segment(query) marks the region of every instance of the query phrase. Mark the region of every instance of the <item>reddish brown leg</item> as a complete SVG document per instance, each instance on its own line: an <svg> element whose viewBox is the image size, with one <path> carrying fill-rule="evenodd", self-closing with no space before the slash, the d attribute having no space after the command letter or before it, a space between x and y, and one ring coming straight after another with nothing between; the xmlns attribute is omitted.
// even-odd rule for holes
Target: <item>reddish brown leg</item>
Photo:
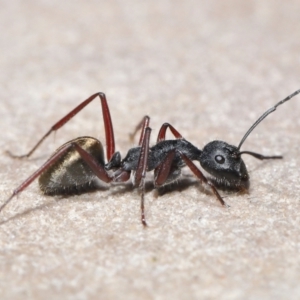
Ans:
<svg viewBox="0 0 300 300"><path fill-rule="evenodd" d="M143 118L140 122L136 127L134 131L130 134L130 139L132 143L135 136L140 129L142 129L141 132L139 143L138 145L141 146L144 138L145 132L145 128L149 127L150 117L146 115Z"/></svg>
<svg viewBox="0 0 300 300"><path fill-rule="evenodd" d="M104 166L100 165L92 155L75 143L71 143L69 148L70 148L74 147L80 155L85 162L86 162L97 177L101 180L107 183L111 182L113 179L113 178L109 176Z"/></svg>
<svg viewBox="0 0 300 300"><path fill-rule="evenodd" d="M166 132L167 129L169 128L176 139L181 139L183 138L181 134L170 124L169 123L165 123L161 126L157 139L157 143L161 141L165 140Z"/></svg>
<svg viewBox="0 0 300 300"><path fill-rule="evenodd" d="M15 155L8 151L9 155L15 158L22 158L31 156L32 154L49 135L60 128L76 115L79 112L91 102L98 96L100 97L102 107L102 111L104 123L106 139L107 151L107 160L109 161L115 151L115 145L113 128L110 113L105 94L103 93L96 93L91 96L80 104L70 112L51 127L50 129L38 142L27 154L19 156Z"/></svg>
<svg viewBox="0 0 300 300"><path fill-rule="evenodd" d="M149 145L151 130L151 128L147 127L146 129L145 127L145 132L144 137L142 142L140 155L137 168L135 174L135 185L136 185L140 188L141 192L141 218L142 224L143 224L145 228L147 225L145 217L144 203L145 189L145 179L147 168L148 159L149 153Z"/></svg>
<svg viewBox="0 0 300 300"><path fill-rule="evenodd" d="M154 174L155 172L155 176L154 185L156 186L160 186L164 184L167 180L169 176L173 160L175 156L176 150L174 149L169 152L162 163L155 169Z"/></svg>
<svg viewBox="0 0 300 300"><path fill-rule="evenodd" d="M202 182L210 187L212 191L219 201L223 206L228 206L225 202L220 195L217 190L211 182L207 180L207 179L197 167L187 156L180 152L179 152L186 164L198 179Z"/></svg>
<svg viewBox="0 0 300 300"><path fill-rule="evenodd" d="M131 171L127 171L120 169L118 169L113 175L113 182L117 182L119 183L128 181L130 179Z"/></svg>
<svg viewBox="0 0 300 300"><path fill-rule="evenodd" d="M107 183L111 182L112 178L108 174L103 166L99 165L95 159L90 154L75 143L71 143L60 149L47 161L36 171L28 178L17 188L13 192L11 196L0 206L0 213L6 205L18 194L31 184L34 180L51 166L63 155L72 148L74 147L78 152L82 158L90 167L97 177L101 180Z"/></svg>

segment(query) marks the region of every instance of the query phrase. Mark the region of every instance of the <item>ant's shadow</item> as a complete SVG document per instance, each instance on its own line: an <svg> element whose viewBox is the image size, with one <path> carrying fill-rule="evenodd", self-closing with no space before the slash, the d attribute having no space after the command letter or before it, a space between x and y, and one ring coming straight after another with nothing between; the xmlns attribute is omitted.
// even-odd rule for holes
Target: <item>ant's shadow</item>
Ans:
<svg viewBox="0 0 300 300"><path fill-rule="evenodd" d="M10 217L7 219L0 222L0 226L4 224L19 218L23 217L32 213L33 212L37 211L42 210L47 207L53 206L56 203L54 202L47 202L49 203L44 203L34 208L29 208L22 212L18 213L17 212L14 216Z"/></svg>
<svg viewBox="0 0 300 300"><path fill-rule="evenodd" d="M185 175L185 176L174 182L164 186L157 188L154 187L153 181L150 180L145 182L145 193L155 190L155 198L175 191L180 192L184 191L193 186L197 186L200 190L200 191L210 196L211 192L206 190L193 176ZM90 199L84 199L75 197L82 194L86 194L87 192L83 192L79 193L75 193L71 195L58 195L54 196L56 201L49 200L44 203L33 208L29 208L21 212L15 214L7 219L0 222L0 226L4 224L14 220L28 215L34 212L42 210L54 206L57 202L62 201L66 199L70 199L75 202L80 201L90 201ZM110 189L111 195L118 195L132 192L134 188L131 182L126 184L118 184L107 187L101 186L95 187L91 190L87 193L91 195L97 192L106 191ZM50 194L46 196L51 196Z"/></svg>
<svg viewBox="0 0 300 300"><path fill-rule="evenodd" d="M0 222L0 226L8 222L30 214L30 213L54 206L57 202L62 201L66 199L70 199L75 202L80 201L90 201L90 198L84 198L86 199L75 197L83 194L89 194L91 195L97 192L101 192L110 190L110 195L118 195L126 193L131 193L135 188L131 182L127 183L115 184L108 186L104 186L100 185L90 186L88 191L83 190L72 193L74 194L52 195L49 194L45 196L55 196L55 201L49 200L45 203L38 206L34 208L29 208L22 212L18 213L11 217L5 220ZM193 187L197 186L199 192L208 195L213 195L213 193L197 180L193 175L189 174L185 174L179 179L166 185L159 187L154 187L154 184L152 180L147 180L145 183L145 193L148 193L154 190L155 192L155 197L157 198L166 194L177 192L181 192ZM212 182L217 189L222 190L229 193L236 192L242 193L246 192L233 187L229 188L210 178L209 180ZM102 201L105 201L104 197ZM227 196L224 195L223 198Z"/></svg>
<svg viewBox="0 0 300 300"><path fill-rule="evenodd" d="M200 182L192 175L184 175L179 179L173 182L167 184L160 187L155 187L153 181L149 180L145 182L145 193L148 193L152 191L155 191L156 197L162 196L169 193L177 192L181 192L188 189L193 186L197 186L199 188L200 192L202 192L208 195L213 194L208 190L206 190ZM134 188L134 187L132 183L116 185L114 186L119 188L115 189L112 187L111 195L116 195L131 192Z"/></svg>
<svg viewBox="0 0 300 300"><path fill-rule="evenodd" d="M78 201L83 202L87 201L86 202L90 201L90 199L84 199L76 197L77 196L84 194L92 194L96 192L99 192L104 191L109 189L109 187L98 187L94 186L87 192L82 191L81 193L79 192L75 192L72 194L55 195L47 194L43 194L48 197L54 198L54 202L53 200L46 200L46 203L44 203L33 208L29 208L21 212L17 213L13 216L8 218L8 219L1 221L0 222L0 226L4 224L19 218L30 214L36 211L44 210L46 208L52 207L58 202L71 199L71 201L76 202Z"/></svg>

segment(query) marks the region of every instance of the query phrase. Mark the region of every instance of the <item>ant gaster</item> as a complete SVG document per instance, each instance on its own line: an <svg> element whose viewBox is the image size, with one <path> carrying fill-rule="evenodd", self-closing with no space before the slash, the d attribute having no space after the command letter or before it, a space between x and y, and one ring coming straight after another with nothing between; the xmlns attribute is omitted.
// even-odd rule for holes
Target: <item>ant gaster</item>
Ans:
<svg viewBox="0 0 300 300"><path fill-rule="evenodd" d="M107 164L105 161L103 147L100 141L92 137L86 136L74 139L61 146L42 166L15 189L10 197L0 206L0 211L18 194L27 187L38 177L40 189L47 195L72 194L87 192L95 189L100 181L107 183L120 183L128 181L133 173L133 184L141 189L141 223L146 226L144 207L145 181L146 172L154 171L154 186L159 187L170 183L180 177L182 167L187 166L200 181L210 189L222 205L226 205L212 181L207 179L193 161L198 161L204 170L210 174L215 183L225 186L245 190L249 189L249 176L244 162L241 157L242 154L247 154L261 160L268 159L281 159L283 156L267 156L249 151L239 151L242 145L254 128L280 105L300 93L299 89L268 110L254 123L246 133L237 147L222 141L214 141L209 143L201 150L190 143L169 123L164 123L161 127L157 139L157 143L150 148L149 143L151 130L149 126L150 118L146 115L136 128L132 137L141 129L141 133L138 146L130 149L122 160L120 153L115 151L114 133L110 113L105 94L101 93L93 94L51 127L50 129L26 155L16 156L8 152L12 157L19 158L29 157L51 133L59 129L86 106L96 98L100 97L104 122L106 141L106 150ZM165 140L167 128L175 136L174 140Z"/></svg>

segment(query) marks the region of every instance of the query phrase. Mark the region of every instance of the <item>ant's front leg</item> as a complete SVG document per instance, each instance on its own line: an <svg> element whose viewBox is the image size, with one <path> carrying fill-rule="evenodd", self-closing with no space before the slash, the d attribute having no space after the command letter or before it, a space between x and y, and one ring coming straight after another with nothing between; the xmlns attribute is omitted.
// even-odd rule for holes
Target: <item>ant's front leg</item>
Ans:
<svg viewBox="0 0 300 300"><path fill-rule="evenodd" d="M110 113L105 94L100 92L92 95L76 107L64 117L52 126L49 130L37 143L27 154L23 155L15 155L8 151L7 152L11 157L16 158L21 158L30 157L33 153L51 133L56 131L59 129L75 116L79 112L95 99L95 98L99 96L101 103L105 130L107 150L107 160L109 161L115 152L115 148L114 133Z"/></svg>
<svg viewBox="0 0 300 300"><path fill-rule="evenodd" d="M181 174L177 171L180 169L173 167L176 152L179 153L182 158L186 164L198 179L203 183L209 186L214 194L223 206L228 206L222 198L213 184L209 181L207 179L191 160L187 156L181 152L174 149L169 152L165 158L161 163L155 170L155 183L154 181L155 186L160 186L174 180Z"/></svg>
<svg viewBox="0 0 300 300"><path fill-rule="evenodd" d="M182 158L186 164L198 179L203 183L209 186L212 191L219 201L223 206L229 207L225 202L218 192L214 185L209 181L197 167L186 155L179 151L180 154Z"/></svg>

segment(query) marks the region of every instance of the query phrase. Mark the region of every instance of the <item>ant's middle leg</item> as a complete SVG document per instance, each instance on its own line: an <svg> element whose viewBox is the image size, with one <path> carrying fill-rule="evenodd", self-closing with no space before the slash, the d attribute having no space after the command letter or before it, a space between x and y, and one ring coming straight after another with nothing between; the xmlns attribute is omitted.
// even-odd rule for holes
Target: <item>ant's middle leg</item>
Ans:
<svg viewBox="0 0 300 300"><path fill-rule="evenodd" d="M165 140L166 134L166 130L169 128L172 133L175 137L177 139L183 139L183 137L172 125L168 123L164 123L161 127L157 138L157 143L161 141Z"/></svg>
<svg viewBox="0 0 300 300"><path fill-rule="evenodd" d="M148 165L149 149L150 136L151 132L151 128L147 127L145 129L145 133L144 133L141 145L141 149L138 162L137 168L135 172L134 181L135 185L139 187L141 194L141 220L144 227L148 226L147 225L145 217L144 201L145 193L145 179Z"/></svg>
<svg viewBox="0 0 300 300"><path fill-rule="evenodd" d="M144 139L145 134L145 130L148 126L149 128L150 118L150 117L146 115L143 118L138 124L132 133L129 134L130 140L133 143L134 138L139 130L141 130L141 133L138 145L141 146Z"/></svg>
<svg viewBox="0 0 300 300"><path fill-rule="evenodd" d="M171 180L170 181L170 177L172 177L172 172L171 170L173 162L175 157L176 151L175 149L172 150L168 152L168 153L162 162L158 165L154 171L154 186L157 187L161 186L169 181L169 183L172 179L172 181L176 178L171 178ZM177 178L179 175L175 177Z"/></svg>
<svg viewBox="0 0 300 300"><path fill-rule="evenodd" d="M37 143L27 154L21 155L15 155L8 151L7 152L11 157L16 158L21 158L30 157L33 153L51 133L56 131L64 125L85 107L97 97L99 96L101 103L104 123L106 139L107 151L107 160L109 161L115 152L115 148L114 133L110 113L105 94L100 92L92 95L76 107L64 117L54 124L49 130Z"/></svg>

